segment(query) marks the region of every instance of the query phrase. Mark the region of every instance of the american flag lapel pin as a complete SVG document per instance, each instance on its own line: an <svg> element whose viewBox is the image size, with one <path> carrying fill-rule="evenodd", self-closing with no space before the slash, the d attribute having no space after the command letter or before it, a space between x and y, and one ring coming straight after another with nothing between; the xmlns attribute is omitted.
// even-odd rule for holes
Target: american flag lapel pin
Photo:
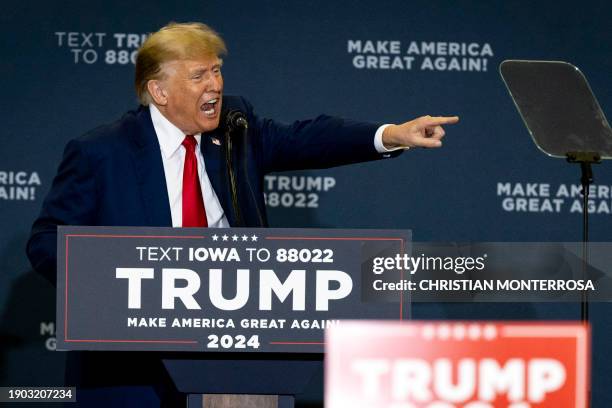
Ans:
<svg viewBox="0 0 612 408"><path fill-rule="evenodd" d="M212 143L218 146L220 146L221 145L220 140L214 137L211 137L211 139Z"/></svg>

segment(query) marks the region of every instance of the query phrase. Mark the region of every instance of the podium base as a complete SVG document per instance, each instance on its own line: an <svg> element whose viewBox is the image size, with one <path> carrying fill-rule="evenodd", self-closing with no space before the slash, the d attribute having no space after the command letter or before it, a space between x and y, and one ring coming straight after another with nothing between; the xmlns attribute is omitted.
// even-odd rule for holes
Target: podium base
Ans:
<svg viewBox="0 0 612 408"><path fill-rule="evenodd" d="M237 394L189 394L187 401L187 408L294 408L295 400L294 396L278 395L259 395Z"/></svg>

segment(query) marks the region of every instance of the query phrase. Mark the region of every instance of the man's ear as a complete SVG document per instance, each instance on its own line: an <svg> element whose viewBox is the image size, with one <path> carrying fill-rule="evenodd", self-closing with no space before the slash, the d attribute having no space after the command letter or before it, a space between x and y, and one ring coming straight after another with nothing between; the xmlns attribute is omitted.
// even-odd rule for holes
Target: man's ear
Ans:
<svg viewBox="0 0 612 408"><path fill-rule="evenodd" d="M151 97L156 105L163 106L167 105L167 93L164 87L162 82L158 80L149 80L147 83L147 89Z"/></svg>

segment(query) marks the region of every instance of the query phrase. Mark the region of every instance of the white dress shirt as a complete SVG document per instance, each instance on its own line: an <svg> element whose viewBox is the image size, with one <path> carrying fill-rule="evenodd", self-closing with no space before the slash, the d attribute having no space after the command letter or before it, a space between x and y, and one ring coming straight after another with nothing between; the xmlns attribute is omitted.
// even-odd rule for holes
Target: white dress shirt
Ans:
<svg viewBox="0 0 612 408"><path fill-rule="evenodd" d="M182 227L182 186L184 163L186 150L182 143L186 135L167 119L154 105L150 103L149 107L153 125L160 145L169 201L173 227ZM201 134L194 135L197 142L196 155L198 166L198 172L208 224L209 227L218 228L225 228L230 227L221 205L211 184L206 171L204 160L200 148ZM382 131L390 124L386 124L379 127L374 136L374 147L380 154L388 153L401 148L386 149L382 142Z"/></svg>
<svg viewBox="0 0 612 408"><path fill-rule="evenodd" d="M377 130L375 134L374 143L375 148L377 152L382 154L391 152L402 149L407 150L410 148L407 146L399 146L389 149L384 146L382 139L383 132L386 127L391 126L391 124L385 124L380 126ZM384 155L384 157L388 157L390 155Z"/></svg>
<svg viewBox="0 0 612 408"><path fill-rule="evenodd" d="M167 119L163 115L154 105L149 105L153 125L160 145L172 220L172 227L182 227L182 186L184 163L186 150L182 143L186 135ZM207 174L204 159L200 150L201 134L194 135L197 142L196 155L198 166L198 172L208 224L209 227L222 228L230 227L221 205L211 184Z"/></svg>

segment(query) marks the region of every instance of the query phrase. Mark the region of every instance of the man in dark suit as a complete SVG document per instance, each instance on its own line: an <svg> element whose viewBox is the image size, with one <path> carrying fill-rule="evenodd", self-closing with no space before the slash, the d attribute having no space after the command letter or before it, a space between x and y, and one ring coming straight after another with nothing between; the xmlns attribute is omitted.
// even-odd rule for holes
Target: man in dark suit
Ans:
<svg viewBox="0 0 612 408"><path fill-rule="evenodd" d="M323 168L390 157L399 153L402 147L439 147L444 133L441 124L457 122L457 117L422 117L397 126L354 122L327 116L287 125L256 117L252 108L243 98L222 96L223 82L220 57L225 51L225 45L219 36L204 24L170 24L148 38L139 51L136 66L136 89L142 106L113 124L96 128L84 136L68 143L61 163L40 215L34 224L28 246L28 255L35 269L54 282L56 258L56 225L161 226L186 226L182 219L183 201L181 181L187 149L180 145L186 135L193 135L199 148L195 151L200 188L204 203L206 224L212 227L245 226L266 226L263 186L264 175L269 172L314 168ZM226 160L228 141L225 123L221 123L222 112L242 112L248 124L247 135L233 135L233 161Z"/></svg>
<svg viewBox="0 0 612 408"><path fill-rule="evenodd" d="M267 225L263 195L263 177L268 172L312 168L323 168L390 157L409 147L439 147L444 133L441 125L455 123L458 117L422 117L397 126L354 122L327 116L286 125L257 117L249 103L244 98L224 96L221 68L225 45L215 32L203 24L169 24L148 38L139 51L136 63L135 86L142 106L110 125L100 127L69 143L40 215L33 226L27 250L32 265L52 282L56 280L56 225L158 226L263 227Z"/></svg>

